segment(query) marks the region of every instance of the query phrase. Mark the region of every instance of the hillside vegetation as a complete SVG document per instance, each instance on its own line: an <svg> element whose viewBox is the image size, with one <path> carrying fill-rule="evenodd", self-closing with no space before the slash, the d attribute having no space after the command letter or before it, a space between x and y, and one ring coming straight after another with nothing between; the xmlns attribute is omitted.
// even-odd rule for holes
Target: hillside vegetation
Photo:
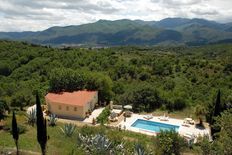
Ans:
<svg viewBox="0 0 232 155"><path fill-rule="evenodd" d="M114 102L121 104L134 104L140 101L134 101L135 97L138 100L144 98L141 96L153 96L147 99L145 105L139 108L142 111L148 111L148 109L165 108L171 110L180 110L186 107L194 106L198 104L205 105L211 104L215 98L217 90L221 88L223 103L230 106L232 99L232 60L232 45L215 45L191 48L185 47L172 47L168 48L164 47L149 48L135 47L121 47L102 49L60 49L37 46L19 42L14 42L0 41L0 98L9 105L23 108L23 107L34 103L34 94L35 90L39 90L44 96L48 91L57 91L64 90L71 91L81 89L90 89L99 90L100 100L105 101L114 100ZM145 102L143 99L140 104Z"/></svg>

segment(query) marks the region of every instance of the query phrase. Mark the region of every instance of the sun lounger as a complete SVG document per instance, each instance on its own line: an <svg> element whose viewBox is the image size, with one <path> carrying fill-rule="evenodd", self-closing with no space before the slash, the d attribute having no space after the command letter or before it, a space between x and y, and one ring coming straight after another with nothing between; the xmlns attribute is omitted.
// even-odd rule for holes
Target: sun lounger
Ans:
<svg viewBox="0 0 232 155"><path fill-rule="evenodd" d="M195 135L193 133L187 132L184 134L185 139L186 138L191 139L195 139Z"/></svg>
<svg viewBox="0 0 232 155"><path fill-rule="evenodd" d="M194 125L195 123L195 121L191 118L185 118L184 120L187 124Z"/></svg>
<svg viewBox="0 0 232 155"><path fill-rule="evenodd" d="M158 119L160 119L160 121L168 121L169 119L169 117L164 114L164 115L159 117Z"/></svg>
<svg viewBox="0 0 232 155"><path fill-rule="evenodd" d="M154 117L151 115L147 115L142 118L144 118L148 120L152 119Z"/></svg>
<svg viewBox="0 0 232 155"><path fill-rule="evenodd" d="M163 116L159 118L161 122L162 121L168 121L169 119L168 115L167 117L165 116Z"/></svg>

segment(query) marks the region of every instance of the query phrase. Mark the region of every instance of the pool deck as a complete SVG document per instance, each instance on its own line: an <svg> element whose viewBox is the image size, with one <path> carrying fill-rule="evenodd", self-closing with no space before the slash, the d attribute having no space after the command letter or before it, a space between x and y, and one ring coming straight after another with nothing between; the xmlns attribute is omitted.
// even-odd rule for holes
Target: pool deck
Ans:
<svg viewBox="0 0 232 155"><path fill-rule="evenodd" d="M155 116L154 115L152 119L149 119L149 121L151 121L168 124L172 125L176 125L180 127L179 128L178 132L181 136L185 136L186 134L190 134L195 136L195 139L200 136L208 135L210 138L210 132L209 128L200 129L195 127L195 125L190 125L187 127L182 125L184 120L178 119L170 118L166 121L162 121L159 119L160 117ZM138 119L146 120L148 119L143 118L147 115L133 114L132 115L132 116L128 118L126 118L126 122L123 121L118 124L117 126L122 128L123 129L129 130L131 131L140 133L150 135L156 136L157 133L155 132L143 129L141 129L134 127L130 126Z"/></svg>

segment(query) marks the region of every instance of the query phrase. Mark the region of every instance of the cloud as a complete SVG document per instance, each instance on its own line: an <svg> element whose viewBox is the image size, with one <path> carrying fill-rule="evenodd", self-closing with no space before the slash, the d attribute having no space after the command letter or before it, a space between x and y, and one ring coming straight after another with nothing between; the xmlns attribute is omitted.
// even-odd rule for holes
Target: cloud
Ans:
<svg viewBox="0 0 232 155"><path fill-rule="evenodd" d="M213 15L217 15L220 13L215 9L206 8L202 9L196 8L197 9L192 9L191 12L192 13L196 15L200 15L198 16L205 15L211 15L209 16Z"/></svg>
<svg viewBox="0 0 232 155"><path fill-rule="evenodd" d="M163 4L164 3L171 5L193 5L198 4L202 2L202 0L181 0L183 1L179 0L163 0Z"/></svg>
<svg viewBox="0 0 232 155"><path fill-rule="evenodd" d="M161 3L169 5L190 5L197 4L202 2L202 0L151 0L152 2L157 3Z"/></svg>
<svg viewBox="0 0 232 155"><path fill-rule="evenodd" d="M33 30L33 31L46 29L52 26L56 26L77 25L96 21L100 19L112 20L123 19L127 18L128 19L155 20L160 20L164 18L171 17L198 18L205 18L211 20L215 20L224 22L228 22L232 20L232 12L230 8L232 5L232 1L228 0L224 0L220 1L216 0L0 0L0 18L1 22L0 27L0 31L14 31Z"/></svg>

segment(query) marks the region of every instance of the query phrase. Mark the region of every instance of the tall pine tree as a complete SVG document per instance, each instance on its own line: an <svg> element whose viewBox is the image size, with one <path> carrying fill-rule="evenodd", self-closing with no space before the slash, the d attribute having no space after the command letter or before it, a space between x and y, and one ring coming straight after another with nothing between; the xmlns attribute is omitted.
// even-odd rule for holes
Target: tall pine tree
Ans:
<svg viewBox="0 0 232 155"><path fill-rule="evenodd" d="M17 155L19 154L18 146L19 132L17 124L16 115L15 117L15 113L13 110L12 124L12 131L13 139L14 139L17 151Z"/></svg>
<svg viewBox="0 0 232 155"><path fill-rule="evenodd" d="M37 122L36 120L37 126L37 140L40 145L41 149L42 155L45 155L46 154L46 150L47 136L47 131L46 120L44 119L42 110L40 101L39 96L37 91L36 96L36 110Z"/></svg>

